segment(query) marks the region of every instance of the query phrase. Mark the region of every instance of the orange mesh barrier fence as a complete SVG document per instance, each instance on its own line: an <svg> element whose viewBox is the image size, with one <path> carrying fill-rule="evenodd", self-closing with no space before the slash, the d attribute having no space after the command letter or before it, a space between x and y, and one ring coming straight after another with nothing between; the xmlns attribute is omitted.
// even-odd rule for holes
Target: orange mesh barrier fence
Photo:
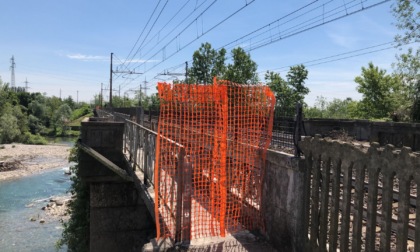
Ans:
<svg viewBox="0 0 420 252"><path fill-rule="evenodd" d="M157 237L169 237L177 241L188 241L195 238L218 236L224 236L245 229L251 230L264 228L261 214L262 184L266 151L271 141L273 114L275 99L269 87L257 85L240 85L214 79L214 83L210 85L173 84L159 83L160 110L155 169L155 209Z"/></svg>

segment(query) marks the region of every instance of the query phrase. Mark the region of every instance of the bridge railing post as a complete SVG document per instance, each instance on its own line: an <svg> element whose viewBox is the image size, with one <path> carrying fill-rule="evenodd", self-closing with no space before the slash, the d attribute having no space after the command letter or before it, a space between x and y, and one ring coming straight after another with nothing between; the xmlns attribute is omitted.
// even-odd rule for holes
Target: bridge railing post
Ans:
<svg viewBox="0 0 420 252"><path fill-rule="evenodd" d="M184 159L182 169L183 184L182 187L182 222L183 226L182 233L182 242L188 244L190 243L191 237L191 210L192 204L191 200L192 192L192 164L190 160L189 161L189 156L184 156Z"/></svg>
<svg viewBox="0 0 420 252"><path fill-rule="evenodd" d="M180 148L180 150L178 154L178 163L176 169L176 180L177 186L176 207L176 216L175 221L176 225L175 234L175 242L178 243L182 241L182 201L183 179L182 172L183 168L185 155L185 150L184 148Z"/></svg>
<svg viewBox="0 0 420 252"><path fill-rule="evenodd" d="M149 175L150 171L148 165L149 144L149 135L148 131L144 131L144 136L143 155L143 162L144 182L145 185L148 185L148 181L150 177L151 179L150 173Z"/></svg>

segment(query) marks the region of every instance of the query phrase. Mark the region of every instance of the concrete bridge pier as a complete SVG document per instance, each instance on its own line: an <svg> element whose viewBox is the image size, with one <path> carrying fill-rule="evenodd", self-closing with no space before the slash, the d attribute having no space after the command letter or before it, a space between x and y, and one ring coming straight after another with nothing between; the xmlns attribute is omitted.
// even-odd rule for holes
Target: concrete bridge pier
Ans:
<svg viewBox="0 0 420 252"><path fill-rule="evenodd" d="M153 219L151 217L138 189L135 185L132 178L127 174L128 165L121 151L123 142L124 123L120 122L102 121L92 121L100 118L90 118L90 121L82 122L81 140L79 146L84 151L80 151L79 162L80 171L82 179L89 184L90 192L90 252L101 251L141 251L143 245L155 236L155 228Z"/></svg>

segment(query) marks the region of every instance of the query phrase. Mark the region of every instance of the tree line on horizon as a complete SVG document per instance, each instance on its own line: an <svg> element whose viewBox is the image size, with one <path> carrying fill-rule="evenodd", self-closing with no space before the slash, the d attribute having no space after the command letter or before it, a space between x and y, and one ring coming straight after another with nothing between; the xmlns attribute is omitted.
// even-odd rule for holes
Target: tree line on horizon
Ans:
<svg viewBox="0 0 420 252"><path fill-rule="evenodd" d="M68 98L62 99L54 96L48 97L44 94L38 92L32 93L27 92L24 88L11 88L7 83L3 83L0 77L0 144L16 142L31 144L46 144L46 136L56 137L57 136L65 136L78 135L78 132L71 132L66 125L71 121L76 119L91 112L90 106L85 103L76 103L70 95Z"/></svg>

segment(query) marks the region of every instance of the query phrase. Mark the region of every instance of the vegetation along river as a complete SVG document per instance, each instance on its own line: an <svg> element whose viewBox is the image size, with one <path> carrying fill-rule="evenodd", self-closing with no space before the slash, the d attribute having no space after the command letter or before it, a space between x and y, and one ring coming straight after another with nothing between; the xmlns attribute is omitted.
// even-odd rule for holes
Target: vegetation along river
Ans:
<svg viewBox="0 0 420 252"><path fill-rule="evenodd" d="M41 209L52 203L49 200L62 196L68 196L68 191L71 185L70 176L64 174L64 170L68 170L68 166L64 167L63 166L50 169L46 169L33 175L26 176L5 180L0 180L0 251L4 252L25 251L56 251L55 244L60 237L63 229L60 221L60 217L55 216L51 216L50 213ZM72 145L71 141L60 141L60 143L70 147ZM67 248L63 248L59 251L65 251ZM54 205L52 210L57 210ZM41 157L45 159L49 157Z"/></svg>

